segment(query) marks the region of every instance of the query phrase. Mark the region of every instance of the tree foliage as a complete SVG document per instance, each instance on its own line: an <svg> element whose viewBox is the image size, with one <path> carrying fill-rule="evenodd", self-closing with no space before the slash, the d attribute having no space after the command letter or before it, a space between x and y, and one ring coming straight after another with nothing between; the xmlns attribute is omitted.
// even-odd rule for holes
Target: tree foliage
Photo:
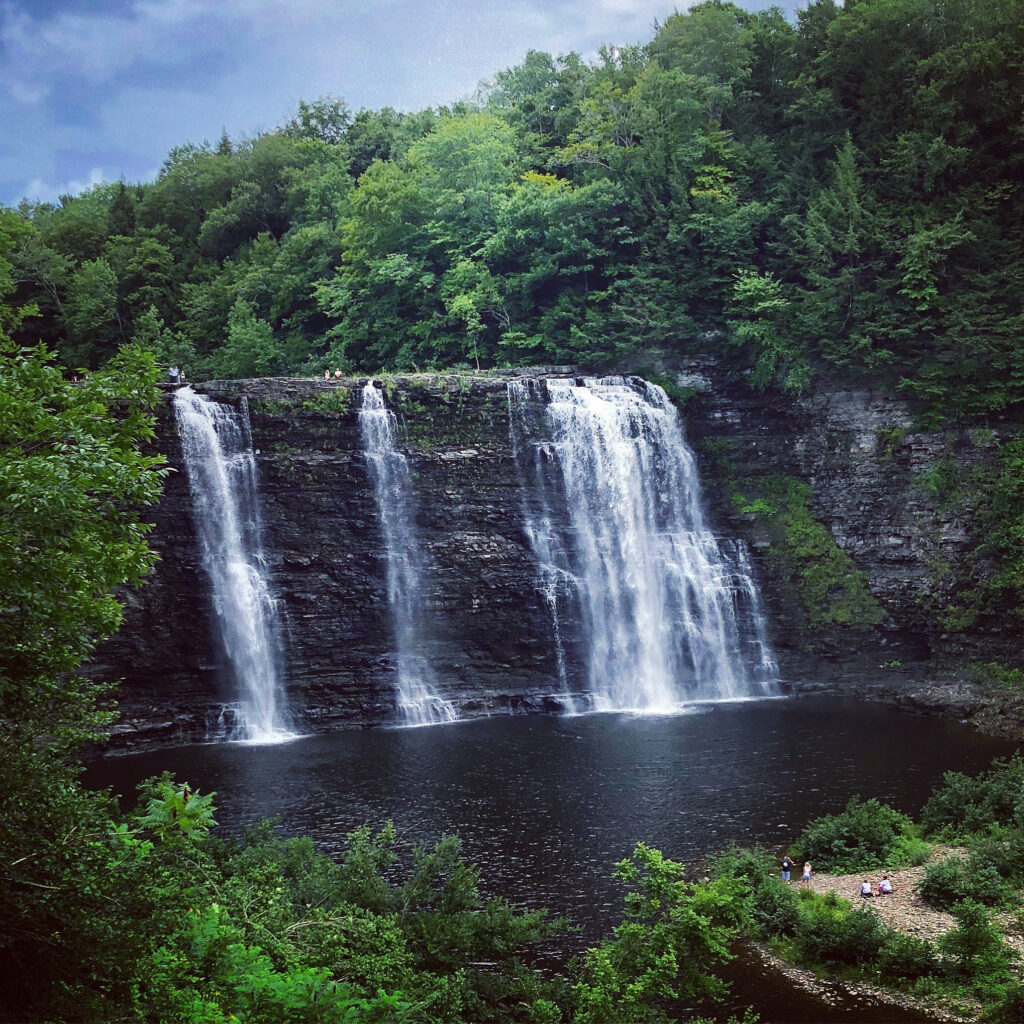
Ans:
<svg viewBox="0 0 1024 1024"><path fill-rule="evenodd" d="M749 914L748 890L742 882L723 876L713 882L693 883L685 881L683 865L663 857L661 852L639 843L631 857L617 864L615 876L627 886L624 921L598 946L587 951L574 992L577 1004L574 1020L580 1024L614 1024L621 1021L660 1022L671 1020L665 1009L676 1001L721 996L724 986L708 969L731 959L730 944Z"/></svg>
<svg viewBox="0 0 1024 1024"><path fill-rule="evenodd" d="M718 0L667 16L647 45L604 49L593 62L534 51L481 86L476 102L417 112L352 110L337 96L302 103L286 124L251 141L178 146L151 185L103 185L58 205L24 205L17 216L36 229L19 237L10 256L19 303L37 305L40 316L17 331L20 343L46 342L72 365L100 366L131 338L152 333L151 310L160 317L192 376L307 372L327 361L364 372L469 363L485 366L557 359L590 365L666 363L716 347L719 358L753 369L753 384L800 393L824 369L902 389L931 423L997 414L1024 399L1021 144L1024 30L1013 0L867 0L848 6L817 0L788 23L777 9L752 13Z"/></svg>

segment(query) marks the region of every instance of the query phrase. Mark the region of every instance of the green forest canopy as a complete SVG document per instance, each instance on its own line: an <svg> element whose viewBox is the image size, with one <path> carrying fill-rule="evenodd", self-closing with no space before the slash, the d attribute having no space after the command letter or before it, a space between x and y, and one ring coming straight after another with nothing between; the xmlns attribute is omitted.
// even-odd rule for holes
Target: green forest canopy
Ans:
<svg viewBox="0 0 1024 1024"><path fill-rule="evenodd" d="M181 146L170 153L153 184L105 184L57 205L24 203L17 212L33 228L12 253L17 303L39 308L14 334L23 345L43 340L70 366L100 366L130 340L200 377L319 373L328 366L359 372L452 366L569 362L592 366L671 366L681 355L713 353L753 367L754 384L801 391L822 368L860 375L906 392L934 422L1004 411L1024 399L1022 126L1024 29L1017 0L818 0L788 22L777 8L753 14L719 1L667 16L647 45L608 49L594 62L536 52L483 85L478 102L412 113L350 109L337 98L301 104L292 121L251 141Z"/></svg>

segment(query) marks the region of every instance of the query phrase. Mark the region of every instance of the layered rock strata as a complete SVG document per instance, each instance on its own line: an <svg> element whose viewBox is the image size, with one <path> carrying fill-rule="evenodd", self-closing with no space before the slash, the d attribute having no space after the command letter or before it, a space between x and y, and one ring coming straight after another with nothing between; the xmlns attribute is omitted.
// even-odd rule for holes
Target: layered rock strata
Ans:
<svg viewBox="0 0 1024 1024"><path fill-rule="evenodd" d="M812 395L800 399L755 393L744 375L726 372L709 359L696 362L678 376L689 440L699 455L706 499L720 528L745 537L751 548L772 623L776 651L788 677L802 689L862 694L928 713L943 711L976 722L989 731L1020 736L1024 717L1024 694L986 683L972 667L990 661L1017 663L1024 631L1010 608L991 608L974 618L961 614L962 592L981 585L996 567L979 549L979 517L987 495L978 482L992 466L1000 441L1020 437L1021 425L1011 418L991 421L985 429L921 430L907 404L894 395L837 381L817 381ZM745 510L739 495L756 495L764 481L783 479L809 484L808 511L852 561L880 609L877 623L809 624L800 567L787 555L772 517ZM955 495L941 493L934 485L937 470L961 482Z"/></svg>
<svg viewBox="0 0 1024 1024"><path fill-rule="evenodd" d="M705 362L679 377L687 434L701 461L711 524L720 534L746 536L763 590L784 681L795 687L878 688L907 697L939 657L965 657L962 637L946 634L927 610L938 587L936 564L961 568L971 560L972 541L961 513L945 510L915 483L920 471L951 452L948 435L916 433L904 405L893 399L832 387L801 403L760 395ZM265 547L287 652L288 699L300 726L308 731L380 723L395 714L395 649L388 608L381 532L356 419L364 379L213 381L194 388L214 401L248 405L259 476ZM398 419L417 497L416 525L423 550L426 653L463 715L556 710L557 661L549 617L522 522L522 486L510 440L506 374L439 374L388 377L384 392ZM225 702L208 586L199 557L169 390L159 414L158 445L171 467L163 499L150 515L159 563L147 588L127 594L124 627L99 653L90 673L123 680L119 697L123 717L112 741L120 746L191 741L214 735ZM777 559L777 543L762 518L739 511L734 494L752 480L782 474L812 485L811 510L861 570L885 617L867 628L810 629L792 567ZM971 657L995 656L1014 639L1001 631L983 635ZM966 441L953 448L956 458L972 458Z"/></svg>

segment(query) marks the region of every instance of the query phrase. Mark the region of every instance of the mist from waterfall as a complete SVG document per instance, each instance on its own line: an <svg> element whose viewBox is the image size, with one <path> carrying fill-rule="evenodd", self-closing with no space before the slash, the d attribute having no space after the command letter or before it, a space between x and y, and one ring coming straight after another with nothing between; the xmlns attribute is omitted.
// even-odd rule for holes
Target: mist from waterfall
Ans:
<svg viewBox="0 0 1024 1024"><path fill-rule="evenodd" d="M282 648L278 628L276 603L269 583L263 551L256 468L245 398L239 409L209 400L185 386L175 393L174 410L191 495L202 565L210 582L217 629L237 699L221 712L221 738L268 744L294 738L285 701Z"/></svg>
<svg viewBox="0 0 1024 1024"><path fill-rule="evenodd" d="M777 670L767 639L764 619L741 541L719 543L704 523L694 456L684 439L678 416L662 389L637 378L519 381L508 383L512 441L525 493L525 529L539 566L539 587L550 609L564 702L568 711L624 711L670 714L693 702L769 696L777 693ZM572 665L573 652L583 664Z"/></svg>
<svg viewBox="0 0 1024 1024"><path fill-rule="evenodd" d="M398 709L406 725L424 725L457 720L457 714L453 705L439 696L432 666L424 653L425 625L423 620L422 561L413 512L413 486L407 460L397 446L395 416L386 406L382 391L370 379L364 387L358 416L367 468L372 481L385 549L388 600L396 646Z"/></svg>

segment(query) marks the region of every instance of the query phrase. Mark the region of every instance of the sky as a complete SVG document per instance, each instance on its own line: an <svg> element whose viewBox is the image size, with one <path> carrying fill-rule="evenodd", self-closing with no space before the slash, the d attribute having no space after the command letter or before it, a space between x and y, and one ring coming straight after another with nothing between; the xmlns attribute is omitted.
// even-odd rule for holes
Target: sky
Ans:
<svg viewBox="0 0 1024 1024"><path fill-rule="evenodd" d="M152 181L171 148L188 142L217 141L224 130L236 141L272 129L294 115L299 101L331 96L344 98L352 109L388 107L414 111L471 97L479 82L521 61L530 48L557 54L575 51L591 58L601 45L626 45L650 40L656 23L686 4L645 0L0 0L0 203L16 204L21 198L52 201L102 181ZM768 7L771 0L740 0L750 10Z"/></svg>

